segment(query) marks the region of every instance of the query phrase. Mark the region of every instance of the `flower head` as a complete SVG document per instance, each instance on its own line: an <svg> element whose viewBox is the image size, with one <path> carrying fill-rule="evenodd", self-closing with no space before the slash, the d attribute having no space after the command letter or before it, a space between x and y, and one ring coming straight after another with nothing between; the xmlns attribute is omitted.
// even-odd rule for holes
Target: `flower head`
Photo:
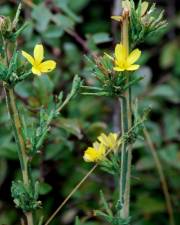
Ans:
<svg viewBox="0 0 180 225"><path fill-rule="evenodd" d="M96 142L94 142L92 147L89 147L85 150L84 155L83 157L86 162L98 162L102 161L106 159L106 155L112 150L115 151L119 145L120 143L118 139L118 134L114 133L110 133L107 135L103 133L98 137Z"/></svg>
<svg viewBox="0 0 180 225"><path fill-rule="evenodd" d="M86 151L85 150L84 155L83 157L86 162L97 162L101 161L105 158L106 148L103 144L98 142L94 142L93 145L93 147L88 147Z"/></svg>
<svg viewBox="0 0 180 225"><path fill-rule="evenodd" d="M128 56L127 51L127 49L121 44L117 44L115 48L115 65L113 69L116 71L134 71L138 69L140 65L136 64L134 64L139 58L141 55L141 51L138 49L133 50Z"/></svg>
<svg viewBox="0 0 180 225"><path fill-rule="evenodd" d="M44 50L43 45L37 43L34 49L34 56L32 56L26 52L24 51L22 51L22 54L28 61L32 66L32 73L39 76L43 74L41 73L45 73L50 72L55 69L56 65L56 62L52 60L48 60L43 62L44 56Z"/></svg>
<svg viewBox="0 0 180 225"><path fill-rule="evenodd" d="M110 133L107 135L103 133L96 139L98 139L100 143L102 143L105 147L115 151L118 146L118 134L116 133Z"/></svg>

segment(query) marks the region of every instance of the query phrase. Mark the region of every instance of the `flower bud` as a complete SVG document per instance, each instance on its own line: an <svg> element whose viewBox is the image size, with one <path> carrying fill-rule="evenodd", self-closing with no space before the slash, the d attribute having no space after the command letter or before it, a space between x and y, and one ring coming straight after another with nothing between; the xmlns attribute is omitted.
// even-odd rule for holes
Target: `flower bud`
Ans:
<svg viewBox="0 0 180 225"><path fill-rule="evenodd" d="M0 30L3 36L6 32L10 31L11 27L11 21L9 17L1 16L0 17Z"/></svg>

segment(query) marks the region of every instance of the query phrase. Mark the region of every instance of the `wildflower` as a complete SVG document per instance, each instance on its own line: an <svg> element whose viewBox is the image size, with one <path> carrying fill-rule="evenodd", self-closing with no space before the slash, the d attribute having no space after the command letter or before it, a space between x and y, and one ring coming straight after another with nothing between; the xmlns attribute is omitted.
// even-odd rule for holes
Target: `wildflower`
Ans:
<svg viewBox="0 0 180 225"><path fill-rule="evenodd" d="M32 66L32 73L39 76L43 74L41 73L45 73L50 72L55 69L56 65L56 62L52 60L48 60L43 62L44 54L44 50L43 45L37 43L34 49L34 57L33 57L26 52L24 51L22 51L22 54L28 61Z"/></svg>
<svg viewBox="0 0 180 225"><path fill-rule="evenodd" d="M100 143L101 143L106 147L109 149L116 150L116 149L118 146L118 137L117 133L110 133L107 135L106 136L103 132L97 139L98 139Z"/></svg>
<svg viewBox="0 0 180 225"><path fill-rule="evenodd" d="M139 58L141 54L141 51L138 49L133 50L129 55L127 53L127 49L121 44L117 44L115 48L115 67L113 69L116 71L134 71L138 69L140 65L134 64Z"/></svg>
<svg viewBox="0 0 180 225"><path fill-rule="evenodd" d="M98 142L94 142L93 145L93 147L88 147L86 151L85 152L83 157L86 162L98 162L103 160L104 159L105 159L106 148L103 144Z"/></svg>

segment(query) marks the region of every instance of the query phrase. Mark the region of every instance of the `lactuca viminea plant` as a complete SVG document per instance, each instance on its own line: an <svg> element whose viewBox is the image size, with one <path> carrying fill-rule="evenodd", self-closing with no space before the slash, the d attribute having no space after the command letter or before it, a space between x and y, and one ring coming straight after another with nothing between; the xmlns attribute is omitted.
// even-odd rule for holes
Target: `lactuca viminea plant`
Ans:
<svg viewBox="0 0 180 225"><path fill-rule="evenodd" d="M96 214L104 218L109 224L118 225L128 225L132 219L129 212L130 204L131 165L133 144L142 134L144 127L144 122L147 118L148 109L145 109L144 114L140 116L138 110L138 109L132 90L132 86L139 82L143 77L134 76L134 71L138 72L140 65L138 61L141 55L141 52L138 48L134 49L139 43L145 42L147 38L161 31L161 29L165 27L166 23L163 19L163 12L157 15L157 10L155 4L151 6L146 2L139 1L136 7L133 0L129 1L127 0L122 2L122 13L118 16L112 16L112 18L120 23L121 29L121 38L120 42L116 44L113 56L106 53L101 57L88 58L95 78L99 81L99 86L82 86L82 94L86 95L105 96L111 97L112 101L115 99L119 99L121 113L120 116L121 123L120 128L120 133L115 135L118 137L118 149L112 151L106 148L105 141L107 142L109 135L107 136L102 135L101 141L93 143L93 146L87 149L84 154L84 160L88 162L95 162L99 164L103 170L113 175L116 181L119 185L115 191L118 192L118 199L116 200L116 204L111 207L109 205L106 201L104 196L101 192L101 199L103 203L105 211L99 210L95 210Z"/></svg>
<svg viewBox="0 0 180 225"><path fill-rule="evenodd" d="M53 119L60 115L61 111L78 91L81 85L81 81L77 74L74 78L71 90L64 100L63 97L63 92L60 92L55 101L51 105L46 107L42 106L39 113L39 123L38 123L30 129L28 126L23 113L18 110L15 88L18 83L33 75L35 79L41 79L41 75L51 72L56 68L56 62L53 60L44 60L44 48L42 44L36 44L34 48L34 52L33 56L23 50L24 51L18 51L18 44L17 40L22 31L25 29L28 24L26 23L18 28L18 24L21 8L21 3L17 9L17 13L12 21L8 17L0 16L0 47L0 79L3 83L5 92L8 111L10 116L16 142L18 146L18 154L22 176L22 180L16 180L12 182L11 191L14 202L17 208L21 208L25 216L24 224L31 225L38 224L43 219L34 218L34 213L37 208L42 207L42 203L38 200L39 190L39 181L35 179L32 175L31 165L34 158L38 153L45 139L47 134L50 130L50 125ZM28 66L30 62L31 67Z"/></svg>

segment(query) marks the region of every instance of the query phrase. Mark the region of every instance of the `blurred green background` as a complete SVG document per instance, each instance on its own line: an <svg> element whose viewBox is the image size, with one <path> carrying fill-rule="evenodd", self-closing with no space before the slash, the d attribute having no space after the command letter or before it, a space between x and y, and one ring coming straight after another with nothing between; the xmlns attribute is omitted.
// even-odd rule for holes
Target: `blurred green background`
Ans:
<svg viewBox="0 0 180 225"><path fill-rule="evenodd" d="M20 110L23 115L29 122L29 129L37 122L39 110L41 106L47 107L52 101L52 95L57 95L62 89L66 95L70 88L73 75L78 74L85 79L87 84L98 83L91 74L85 55L94 52L101 54L112 51L120 33L115 22L110 21L110 17L113 13L116 0L42 0L32 1L24 0L21 18L21 23L28 19L29 25L19 40L19 48L32 53L35 43L44 43L46 58L51 58L57 61L58 65L57 69L50 74L38 78L32 75L32 78L19 84L16 88L16 94ZM138 97L140 110L150 105L152 109L147 125L161 161L167 178L177 225L180 224L180 148L178 144L180 140L180 55L180 37L178 33L180 29L180 12L177 0L156 0L158 7L165 10L165 17L168 22L168 27L159 35L151 38L144 44L138 47L144 51L141 60L141 68L137 73L145 77L133 90L134 95ZM83 161L83 152L101 132L119 131L119 106L117 102L105 97L90 97L77 95L63 111L58 119L53 121L50 132L40 153L33 162L33 173L40 181L40 199L43 204L43 209L38 210L37 216L44 214L46 219L92 166ZM133 225L168 225L168 217L164 198L156 168L150 151L144 141L138 141L135 145L133 157L132 198L131 208ZM19 219L22 214L20 210L14 208L10 192L11 181L20 177L19 163L17 157L17 151L5 102L5 97L1 82L0 85L0 224L19 224ZM93 210L101 207L99 195L99 189L103 190L108 200L113 200L113 192L116 188L112 177L97 169L95 173L88 179L58 215L52 224L56 225L74 224L75 216L79 216L82 225L95 225L106 224L101 219L93 216ZM18 1L12 0L0 0L0 15L13 17L17 7Z"/></svg>

